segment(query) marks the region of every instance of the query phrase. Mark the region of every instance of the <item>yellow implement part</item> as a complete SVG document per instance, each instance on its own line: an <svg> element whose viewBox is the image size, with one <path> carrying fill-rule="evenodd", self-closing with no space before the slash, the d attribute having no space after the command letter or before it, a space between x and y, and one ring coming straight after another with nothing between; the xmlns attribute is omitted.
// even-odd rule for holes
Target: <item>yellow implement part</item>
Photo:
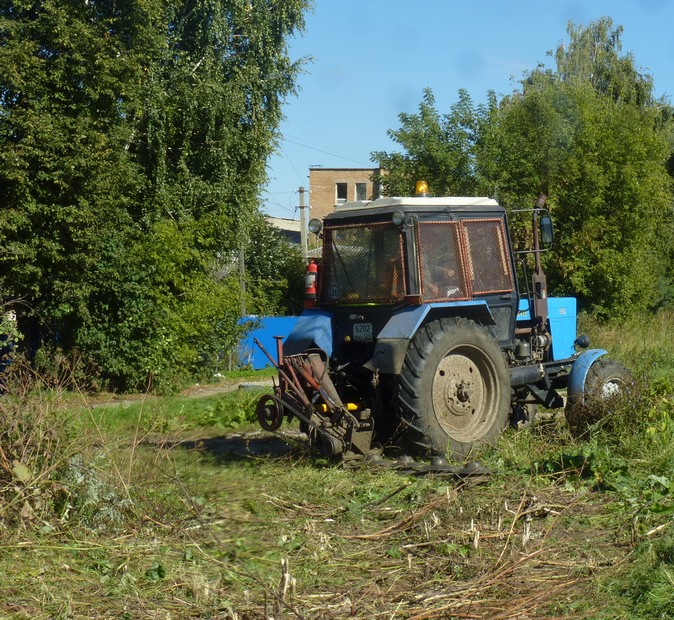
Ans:
<svg viewBox="0 0 674 620"><path fill-rule="evenodd" d="M346 402L345 407L348 411L355 411L359 409L359 405L352 403L347 403ZM319 410L323 413L327 413L328 409L327 405L323 403L318 406Z"/></svg>

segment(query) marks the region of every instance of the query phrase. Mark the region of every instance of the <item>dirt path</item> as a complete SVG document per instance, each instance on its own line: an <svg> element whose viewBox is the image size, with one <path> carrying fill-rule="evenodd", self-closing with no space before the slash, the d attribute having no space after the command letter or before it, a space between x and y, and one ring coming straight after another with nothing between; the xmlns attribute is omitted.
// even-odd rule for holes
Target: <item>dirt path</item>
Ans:
<svg viewBox="0 0 674 620"><path fill-rule="evenodd" d="M256 389L273 386L273 381L270 379L245 381L246 380L224 382L216 385L212 384L196 384L180 392L179 395L188 398L200 398L212 396L233 391L239 389ZM100 394L87 398L87 405L94 408L114 406L127 406L147 399L156 398L156 396L149 394L117 395L112 394Z"/></svg>
<svg viewBox="0 0 674 620"><path fill-rule="evenodd" d="M269 379L244 381L234 381L216 385L203 385L197 384L187 389L180 392L180 396L185 396L191 398L195 398L211 396L239 389L256 389L273 386L273 382L270 377Z"/></svg>

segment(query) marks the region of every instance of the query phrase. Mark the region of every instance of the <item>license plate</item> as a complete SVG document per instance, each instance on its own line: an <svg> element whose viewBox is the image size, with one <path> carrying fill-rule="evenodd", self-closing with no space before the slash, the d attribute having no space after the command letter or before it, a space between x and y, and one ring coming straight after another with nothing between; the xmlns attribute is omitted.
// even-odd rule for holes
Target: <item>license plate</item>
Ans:
<svg viewBox="0 0 674 620"><path fill-rule="evenodd" d="M371 323L356 323L353 327L353 337L354 341L369 342L373 342L373 327Z"/></svg>

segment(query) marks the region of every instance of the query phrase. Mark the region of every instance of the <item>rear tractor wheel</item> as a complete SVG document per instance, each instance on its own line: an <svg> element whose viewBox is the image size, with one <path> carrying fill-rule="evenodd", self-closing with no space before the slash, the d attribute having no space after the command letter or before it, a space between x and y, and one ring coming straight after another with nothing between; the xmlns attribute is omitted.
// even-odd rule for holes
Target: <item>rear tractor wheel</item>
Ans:
<svg viewBox="0 0 674 620"><path fill-rule="evenodd" d="M459 458L464 458L485 444L493 444L507 425L510 405L510 377L498 343L486 329L471 321L460 319L443 319L428 324L421 328L411 342L402 369L396 395L399 414L407 427L405 436L413 446L427 452Z"/></svg>

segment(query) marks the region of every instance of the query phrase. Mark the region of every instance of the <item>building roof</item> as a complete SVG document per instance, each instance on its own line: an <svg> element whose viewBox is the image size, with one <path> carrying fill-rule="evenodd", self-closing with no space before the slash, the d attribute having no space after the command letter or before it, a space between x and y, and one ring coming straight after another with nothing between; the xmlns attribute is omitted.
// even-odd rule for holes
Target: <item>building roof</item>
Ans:
<svg viewBox="0 0 674 620"><path fill-rule="evenodd" d="M267 216L266 218L269 223L275 227L280 229L291 232L300 232L301 228L299 220L292 219L288 218L281 218L277 217Z"/></svg>

